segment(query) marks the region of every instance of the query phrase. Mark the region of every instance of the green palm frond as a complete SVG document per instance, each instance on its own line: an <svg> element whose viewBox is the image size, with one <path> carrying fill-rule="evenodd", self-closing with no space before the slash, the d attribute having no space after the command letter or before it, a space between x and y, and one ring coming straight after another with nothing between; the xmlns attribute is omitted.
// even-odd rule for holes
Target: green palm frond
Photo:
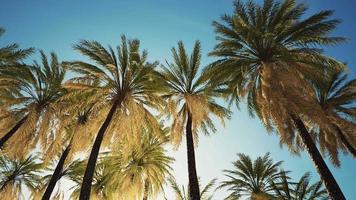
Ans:
<svg viewBox="0 0 356 200"><path fill-rule="evenodd" d="M20 63L26 58L34 52L34 48L20 49L19 45L15 43L11 44L10 44L4 47L0 47L0 73L3 69L10 68L16 66L21 65ZM5 29L1 27L0 28L0 37L5 33Z"/></svg>
<svg viewBox="0 0 356 200"><path fill-rule="evenodd" d="M36 187L40 183L41 179L40 173L41 173L43 169L43 165L38 162L38 156L29 156L23 159L12 159L5 156L0 156L0 193L3 199L18 199L22 198L23 192L23 188L25 187L31 192L35 191Z"/></svg>
<svg viewBox="0 0 356 200"><path fill-rule="evenodd" d="M282 171L282 176L281 176L276 180L270 182L273 187L275 199L290 200L324 200L329 199L326 191L323 187L321 181L318 181L312 184L310 182L310 173L306 173L300 178L298 182L294 182L290 181L290 178L286 176L286 173Z"/></svg>
<svg viewBox="0 0 356 200"><path fill-rule="evenodd" d="M169 183L175 195L176 199L177 200L191 200L191 198L189 195L189 185L185 186L180 186L173 177L169 177L168 180ZM211 191L215 186L217 179L212 179L203 187L201 192L200 193L201 199L204 200L212 200L214 195L214 192L211 192Z"/></svg>
<svg viewBox="0 0 356 200"><path fill-rule="evenodd" d="M238 154L239 159L237 161L233 162L234 168L233 170L224 170L225 176L229 179L222 182L219 188L226 188L230 192L229 196L225 198L229 200L238 199L243 196L250 196L252 199L252 196L265 194L266 195L270 195L273 189L270 184L270 180L277 180L280 176L279 168L282 163L281 161L274 163L270 157L268 153L262 157L258 157L256 160L252 161L250 157L244 154Z"/></svg>

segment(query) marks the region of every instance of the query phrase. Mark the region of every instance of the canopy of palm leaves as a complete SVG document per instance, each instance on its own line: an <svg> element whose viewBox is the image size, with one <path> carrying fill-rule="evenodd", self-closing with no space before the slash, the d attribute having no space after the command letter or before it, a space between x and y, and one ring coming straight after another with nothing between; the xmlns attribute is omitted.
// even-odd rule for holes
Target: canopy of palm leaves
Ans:
<svg viewBox="0 0 356 200"><path fill-rule="evenodd" d="M117 53L111 46L107 49L102 46L99 42L83 40L73 48L94 62L93 64L80 61L69 62L71 70L79 75L71 79L65 84L66 88L72 90L71 96L80 95L87 96L85 101L80 101L77 106L87 107L94 104L97 110L97 118L103 120L107 114L114 102L120 102L119 108L112 120L120 123L111 123L106 135L106 139L104 143L109 144L112 138L125 136L133 138L129 141L135 142L135 138L139 138L141 128L147 124L158 128L158 123L147 108L159 108L161 101L155 90L156 85L152 78L152 73L157 63L151 63L147 62L147 51L140 52L140 44L139 40L135 39L127 41L126 37L122 36L120 45L116 47Z"/></svg>
<svg viewBox="0 0 356 200"><path fill-rule="evenodd" d="M23 159L12 159L6 156L2 155L0 158L0 193L1 199L8 200L19 199L23 198L23 190L25 186L29 191L33 191L40 182L42 177L38 174L42 172L42 164L38 162L38 156L30 156Z"/></svg>
<svg viewBox="0 0 356 200"><path fill-rule="evenodd" d="M306 4L298 3L294 0L286 0L279 3L272 0L265 0L262 6L250 1L245 2L235 1L234 15L224 15L221 22L213 22L219 43L209 55L219 57L219 60L214 63L212 68L218 71L223 80L228 79L228 85L232 91L232 96L239 103L239 97L246 97L250 113L256 113L260 118L268 131L276 130L280 136L281 143L286 144L294 152L298 152L302 146L293 144L301 144L296 137L294 121L290 120L292 115L299 117L306 121L312 121L314 125L327 130L333 130L324 114L323 110L316 100L314 92L308 80L317 78L322 75L323 63L328 63L335 67L342 67L343 64L324 55L320 47L327 45L333 45L342 42L344 38L330 36L330 32L339 24L339 20L329 18L333 15L332 11L323 11L302 19L303 15L307 9Z"/></svg>
<svg viewBox="0 0 356 200"><path fill-rule="evenodd" d="M32 54L34 50L33 48L21 49L20 49L18 44L14 43L12 44L10 44L4 47L0 47L0 71L4 68L18 65L19 63L20 62L31 54ZM0 37L5 33L5 29L1 27L0 28Z"/></svg>
<svg viewBox="0 0 356 200"><path fill-rule="evenodd" d="M118 199L117 196L120 192L115 182L117 181L119 176L118 171L112 170L110 162L108 160L100 158L97 164L93 179L92 187L91 198L95 200L111 200ZM70 166L64 173L63 175L68 178L76 184L71 189L73 190L71 195L71 199L78 199L79 197L80 190L84 172L85 170L86 162L82 161L74 161Z"/></svg>
<svg viewBox="0 0 356 200"><path fill-rule="evenodd" d="M262 157L258 157L256 160L252 161L250 157L244 154L238 154L239 159L233 162L234 168L233 170L224 170L226 177L230 180L223 181L219 188L226 188L231 193L225 199L229 200L233 200L238 199L243 196L249 196L250 199L256 199L256 196L268 196L273 189L270 183L270 180L275 180L280 177L279 167L282 163L281 161L274 163L270 157L268 153Z"/></svg>
<svg viewBox="0 0 356 200"><path fill-rule="evenodd" d="M317 136L322 152L327 152L334 164L339 166L340 162L338 158L338 149L348 150L353 156L356 156L356 126L355 122L356 116L356 109L355 105L356 99L356 80L354 79L347 82L347 76L343 69L332 68L328 68L324 76L319 80L314 80L315 92L319 103L332 123L337 129L333 131L323 129L314 131L319 134Z"/></svg>
<svg viewBox="0 0 356 200"><path fill-rule="evenodd" d="M282 172L282 176L280 176L277 180L273 180L271 184L273 188L274 194L274 198L270 198L272 199L281 200L325 200L329 199L327 193L327 191L323 188L322 183L321 181L311 184L310 181L310 173L306 173L302 176L298 182L290 182L289 177L285 175L287 174L284 172Z"/></svg>
<svg viewBox="0 0 356 200"><path fill-rule="evenodd" d="M162 135L155 135L151 130L143 129L140 141L137 145L124 145L130 143L123 141L122 145L118 150L114 150L113 163L114 169L120 169L121 174L120 187L127 192L125 192L126 198L138 199L142 199L142 195L144 200L151 199L155 199L157 194L162 191L166 176L171 175L170 172L172 170L170 166L174 159L166 155L166 151L164 146L168 141L167 131L162 131Z"/></svg>
<svg viewBox="0 0 356 200"><path fill-rule="evenodd" d="M87 153L87 151L90 147L94 138L96 132L100 126L102 121L97 119L94 116L98 113L94 105L86 108L82 108L78 112L77 105L70 105L61 111L62 118L61 123L65 127L58 132L50 143L46 156L44 156L44 160L53 159L53 155L55 155L59 152L63 153L63 147L69 147L70 151L66 160L66 164L70 163L75 155L82 153ZM80 100L75 100L74 102L70 102L64 97L65 100L60 100L66 105L73 103Z"/></svg>
<svg viewBox="0 0 356 200"><path fill-rule="evenodd" d="M21 119L25 119L25 121L13 136L5 143L5 150L9 155L24 156L29 150L33 149L39 140L44 151L48 146L48 142L51 141L55 134L54 127L58 127L59 119L58 111L62 105L58 103L58 99L63 96L66 92L62 85L65 74L65 70L54 53L51 53L51 58L49 62L43 51L41 51L41 64L36 62L31 66L24 66L9 68L2 70L0 83L7 88L1 92L1 99L2 103L1 108L2 112L0 118L0 124L1 130L0 134L2 137Z"/></svg>
<svg viewBox="0 0 356 200"><path fill-rule="evenodd" d="M127 145L127 142L121 142L120 148L116 151L106 153L101 156L97 165L92 185L92 198L97 199L116 199L120 198L125 199L140 199L146 192L149 197L154 198L158 192L162 191L162 187L165 182L165 177L170 174L170 165L174 159L165 155L165 151L162 146L167 142L167 137L163 135L161 136L156 136L150 131L143 131L140 143L133 145ZM71 164L67 171L65 170L64 175L77 184L73 188L72 198L76 199L79 195L80 187L85 167L83 161L75 161L76 164Z"/></svg>
<svg viewBox="0 0 356 200"><path fill-rule="evenodd" d="M189 57L186 52L182 41L178 43L178 49L172 47L173 63L167 63L158 74L158 79L163 81L162 93L164 98L168 100L168 104L166 110L173 119L171 138L173 144L178 146L181 142L184 131L183 132L187 119L188 113L192 114L194 141L197 145L198 134L199 130L208 135L210 131L216 131L211 118L211 113L221 119L223 124L225 117L229 117L230 113L226 108L217 104L214 99L222 96L217 87L209 82L211 74L202 72L200 68L201 52L200 42L196 41L193 51Z"/></svg>
<svg viewBox="0 0 356 200"><path fill-rule="evenodd" d="M176 197L176 200L191 200L189 193L189 186L183 187L185 186L179 186L179 185L174 178L170 177L168 180L174 193ZM202 189L200 193L201 200L212 200L214 195L214 193L211 193L211 191L215 185L217 179L213 179L207 183Z"/></svg>

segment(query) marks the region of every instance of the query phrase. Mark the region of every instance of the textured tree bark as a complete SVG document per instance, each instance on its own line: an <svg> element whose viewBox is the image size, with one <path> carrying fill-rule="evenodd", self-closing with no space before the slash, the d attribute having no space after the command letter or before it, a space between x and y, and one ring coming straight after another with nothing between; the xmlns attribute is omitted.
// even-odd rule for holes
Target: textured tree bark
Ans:
<svg viewBox="0 0 356 200"><path fill-rule="evenodd" d="M342 142L345 146L348 151L350 152L353 157L356 157L356 149L350 144L348 140L345 136L340 128L336 125L333 126L336 128L338 136L339 136Z"/></svg>
<svg viewBox="0 0 356 200"><path fill-rule="evenodd" d="M299 131L299 135L301 138L309 155L315 166L320 176L321 180L322 180L329 195L332 200L346 200L346 199L339 186L331 172L322 157L313 140L301 119L296 117L292 117L295 124Z"/></svg>
<svg viewBox="0 0 356 200"><path fill-rule="evenodd" d="M0 139L0 149L2 149L4 145L16 132L24 123L27 120L28 116L27 114L25 117L24 117L18 122L17 123L13 128Z"/></svg>
<svg viewBox="0 0 356 200"><path fill-rule="evenodd" d="M145 180L144 189L143 200L148 200L148 196L149 184L148 180Z"/></svg>
<svg viewBox="0 0 356 200"><path fill-rule="evenodd" d="M187 152L188 165L189 185L189 194L191 198L191 200L200 200L200 197L199 184L196 169L195 154L194 143L193 139L192 126L192 116L190 112L188 112L186 128L186 132Z"/></svg>
<svg viewBox="0 0 356 200"><path fill-rule="evenodd" d="M100 128L97 135L92 148L88 161L83 180L79 199L82 200L90 200L91 186L94 172L101 144L103 140L105 132L109 126L112 119L119 105L121 105L122 100L118 101L115 101L112 106L104 122Z"/></svg>
<svg viewBox="0 0 356 200"><path fill-rule="evenodd" d="M66 148L62 154L53 173L49 183L42 197L42 200L49 200L57 182L61 177L61 173L62 173L65 161L71 149L71 142Z"/></svg>

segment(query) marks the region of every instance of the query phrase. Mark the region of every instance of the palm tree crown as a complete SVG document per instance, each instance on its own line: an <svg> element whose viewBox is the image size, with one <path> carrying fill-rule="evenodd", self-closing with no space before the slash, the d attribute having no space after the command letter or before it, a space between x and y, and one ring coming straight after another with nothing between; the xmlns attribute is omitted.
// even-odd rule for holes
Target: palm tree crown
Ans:
<svg viewBox="0 0 356 200"><path fill-rule="evenodd" d="M65 75L65 70L54 53L51 53L51 59L49 62L43 51L41 51L41 65L35 61L33 66L22 66L3 70L1 75L3 84L8 88L3 90L2 97L3 104L1 108L5 111L1 113L0 121L2 130L1 131L1 143L2 147L6 143L6 152L13 155L21 156L26 155L26 152L32 149L39 139L41 143L41 147L45 150L49 141L55 133L52 128L59 124L58 115L61 105L58 101L66 92L62 85ZM12 131L12 135L8 134ZM25 145L17 145L19 144L27 144ZM4 134L7 130L8 133ZM13 130L17 127L15 131Z"/></svg>
<svg viewBox="0 0 356 200"><path fill-rule="evenodd" d="M147 109L147 107L159 108L160 103L160 99L155 92L155 83L152 78L152 73L157 63L150 63L146 61L148 52L144 51L140 55L140 42L136 39L127 41L126 37L122 36L122 41L121 45L117 47L116 54L112 47L105 49L99 42L83 40L73 48L93 61L94 64L87 63L80 61L70 62L70 68L79 75L71 79L64 85L73 91L72 95L77 95L86 96L86 101L79 101L80 106L87 107L95 104L95 110L103 110L97 114L99 118L103 119L114 102L121 101L120 108L112 121L120 121L120 123L111 124L112 131L108 131L109 134L119 133L123 135L135 133L139 135L144 120L150 124L157 124L154 118ZM110 141L111 136L105 136Z"/></svg>
<svg viewBox="0 0 356 200"><path fill-rule="evenodd" d="M146 200L150 197L150 198L154 199L159 192L162 191L166 176L171 175L170 172L172 170L170 166L174 159L166 155L166 151L163 146L168 142L168 136L162 130L162 135L156 135L150 130L144 129L142 132L141 139L139 143L135 145L124 145L130 142L123 142L122 146L118 152L117 156L114 150L113 166L117 165L116 169L120 169L121 177L120 184L128 198L132 198L137 197Z"/></svg>
<svg viewBox="0 0 356 200"><path fill-rule="evenodd" d="M71 95L86 95L90 96L86 100L81 102L81 106L87 107L91 105L95 104L98 111L98 119L104 120L96 136L89 158L82 186L80 199L89 199L91 183L95 170L95 165L100 149L101 145L106 146L112 144L115 149L115 140L130 137L130 142L135 143L138 141L142 128L149 126L153 128L153 132L158 132L159 125L156 119L147 108L159 108L161 104L160 98L156 92L156 85L152 78L155 67L157 63L150 63L146 61L148 52L144 51L140 54L140 42L136 39L127 41L125 36L122 36L122 44L118 46L116 54L112 47L105 49L99 42L83 40L73 48L94 62L93 64L80 61L76 61L69 63L71 69L80 75L71 79L66 83L66 87L74 91ZM120 123L110 123L117 120Z"/></svg>
<svg viewBox="0 0 356 200"><path fill-rule="evenodd" d="M38 156L30 156L23 159L12 159L8 157L4 156L0 156L0 194L3 199L7 200L16 199L20 199L22 196L23 188L24 186L31 191L34 191L37 185L41 182L41 177L39 174L42 170L42 164L38 162Z"/></svg>
<svg viewBox="0 0 356 200"><path fill-rule="evenodd" d="M330 123L334 124L335 130L327 130L323 129L314 131L319 133L318 138L321 149L323 152L327 151L333 163L339 166L340 162L338 158L338 149L345 149L355 157L356 153L355 146L356 148L356 131L355 133L356 127L355 123L356 115L356 107L353 105L356 101L356 80L354 79L347 82L347 74L344 73L344 69L333 68L329 67L326 71L325 75L319 80L314 81L315 90L317 99L320 105L329 119Z"/></svg>
<svg viewBox="0 0 356 200"><path fill-rule="evenodd" d="M167 63L167 66L162 66L162 70L159 74L159 77L164 81L162 89L163 97L168 99L168 103L167 110L173 117L172 134L171 139L175 145L179 145L182 139L184 131L183 130L186 123L188 114L192 116L193 131L195 145L197 142L198 136L198 132L201 131L206 134L215 130L210 114L214 114L223 121L231 113L225 108L217 104L214 99L222 96L222 95L215 85L211 84L209 81L211 74L207 73L200 73L201 48L198 40L194 46L193 51L189 57L186 52L182 42L178 42L178 49L172 47L173 63Z"/></svg>
<svg viewBox="0 0 356 200"><path fill-rule="evenodd" d="M231 200L238 199L243 196L248 196L252 199L256 198L256 196L268 196L273 189L270 183L270 180L275 180L280 177L279 168L282 163L281 161L274 163L268 153L262 157L258 157L256 160L252 161L250 157L244 154L238 154L239 159L237 161L233 162L234 168L233 170L224 170L226 177L230 180L223 181L219 188L227 188L231 195L225 198Z"/></svg>
<svg viewBox="0 0 356 200"><path fill-rule="evenodd" d="M320 126L326 126L319 114L316 116L317 111L323 112L315 101L312 87L306 80L320 75L321 69L320 63L324 62L342 65L336 61L323 55L317 47L322 45L337 44L345 39L338 37L331 37L327 35L338 25L339 21L334 19L327 19L332 15L333 11L322 11L303 20L299 19L308 8L303 4L298 4L293 0L286 0L281 3L277 3L272 0L266 0L262 7L251 1L244 3L236 0L234 15L224 15L221 20L225 23L213 22L219 43L209 55L220 57L213 65L224 80L228 80L229 87L234 90L234 97L237 91L241 96L247 96L250 113L256 113L262 120L267 129L271 131L276 128L281 137L282 143L288 144L291 150L297 151L291 147L293 139L292 135L294 124L285 119L290 118L290 114L301 115L316 122Z"/></svg>

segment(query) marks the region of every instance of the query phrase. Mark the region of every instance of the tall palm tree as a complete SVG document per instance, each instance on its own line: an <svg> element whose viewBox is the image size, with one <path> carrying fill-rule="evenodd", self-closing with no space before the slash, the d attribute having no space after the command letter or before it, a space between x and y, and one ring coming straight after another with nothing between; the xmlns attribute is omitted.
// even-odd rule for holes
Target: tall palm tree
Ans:
<svg viewBox="0 0 356 200"><path fill-rule="evenodd" d="M168 101L167 111L173 116L172 133L172 140L174 144L179 145L184 134L183 130L185 128L187 147L188 172L189 178L189 183L191 199L195 200L199 200L200 196L197 172L196 173L195 153L194 146L198 141L198 132L202 132L208 135L210 131L215 131L214 125L211 119L211 114L215 115L223 121L225 117L229 117L230 112L225 108L217 104L213 98L222 96L215 85L209 83L210 73L199 73L200 68L201 52L200 42L196 40L193 51L189 58L184 47L183 42L178 42L178 50L172 47L173 63L167 63L167 66L162 66L162 71L158 74L159 80L163 80L163 85L162 89L163 95Z"/></svg>
<svg viewBox="0 0 356 200"><path fill-rule="evenodd" d="M271 184L275 193L273 198L270 199L287 200L325 200L329 199L327 195L327 191L324 189L321 181L316 182L312 184L310 182L310 173L306 173L302 176L298 182L290 182L290 178L286 175L287 174L282 172L282 176L277 180L271 181Z"/></svg>
<svg viewBox="0 0 356 200"><path fill-rule="evenodd" d="M252 161L248 155L242 154L238 154L239 159L233 162L234 168L233 170L224 170L225 176L230 180L223 181L219 188L227 188L227 190L231 192L225 199L230 200L238 199L243 196L249 196L250 199L257 199L262 196L266 197L270 196L273 189L269 181L278 179L281 175L279 171L282 161L277 162L273 162L268 153L262 157L258 157L256 160Z"/></svg>
<svg viewBox="0 0 356 200"><path fill-rule="evenodd" d="M174 193L176 197L176 200L192 200L192 199L189 192L189 183L187 187L181 186L179 186L179 185L174 178L170 177L168 180ZM207 183L203 188L200 193L200 198L203 200L212 200L214 195L213 193L211 194L209 194L212 188L215 186L216 182L217 179L213 179ZM187 190L185 189L188 188Z"/></svg>
<svg viewBox="0 0 356 200"><path fill-rule="evenodd" d="M279 134L281 143L286 144L292 152L297 153L300 149L295 143L296 139L307 150L329 194L332 199L346 199L321 155L312 137L305 126L304 122L311 122L324 130L332 128L328 121L323 109L319 105L309 81L321 75L323 68L323 64L327 63L333 66L339 66L343 64L322 54L321 46L341 43L345 38L330 36L330 32L339 24L339 20L329 19L333 12L328 10L320 12L308 17L301 19L307 8L304 3L298 3L294 0L285 0L279 3L272 0L265 0L262 6L250 1L246 2L236 1L233 15L224 15L221 22L213 22L219 43L209 55L220 57L219 60L212 64L212 70L216 75L217 79L222 79L228 84L228 88L232 90L232 97L237 97L237 103L240 97L246 97L250 112L257 114L269 132L275 131Z"/></svg>
<svg viewBox="0 0 356 200"><path fill-rule="evenodd" d="M126 146L127 142L122 142L123 147L120 148L118 160L117 156L113 156L113 166L115 170L121 167L121 176L120 185L132 199L142 197L143 200L148 200L149 198L153 198L162 190L166 176L171 175L170 172L171 168L170 165L174 159L166 155L164 145L168 142L168 138L164 132L160 135L153 134L151 130L143 129L141 137L139 144Z"/></svg>
<svg viewBox="0 0 356 200"><path fill-rule="evenodd" d="M73 78L66 84L67 88L75 89L80 93L91 93L92 95L82 102L90 104L94 102L98 102L102 109L98 117L104 120L96 136L88 161L82 184L80 200L88 200L90 196L91 186L97 158L104 139L104 134L107 142L103 143L109 143L113 137L121 137L130 136L135 143L134 138L132 134L138 135L143 126L150 125L157 127L159 126L156 120L147 109L147 107L157 107L160 102L160 98L154 92L156 85L152 78L152 73L157 63L147 63L147 52L140 53L140 42L136 39L127 41L124 35L122 38L122 43L117 48L117 53L110 46L107 50L99 42L83 40L73 48L94 62L94 64L87 63L80 61L71 62L69 67L80 75ZM110 123L115 120L119 123ZM99 83L93 87L93 83Z"/></svg>
<svg viewBox="0 0 356 200"><path fill-rule="evenodd" d="M319 143L322 151L327 150L330 157L334 164L339 165L340 163L338 157L338 148L345 149L355 157L356 157L356 132L355 134L356 126L355 122L356 116L356 108L354 104L356 101L356 80L354 79L347 82L347 74L344 73L344 69L328 68L325 75L318 81L314 81L316 95L318 102L325 112L330 122L335 128L334 130L330 129L325 129L315 130L319 132L318 137Z"/></svg>
<svg viewBox="0 0 356 200"><path fill-rule="evenodd" d="M7 153L12 155L23 156L36 145L37 141L40 141L42 149L48 148L46 144L54 132L53 129L58 122L58 110L60 110L60 105L57 100L67 92L62 86L65 74L65 70L54 53L52 53L50 62L43 51L40 51L41 59L41 65L35 61L33 66L22 66L14 68L9 68L2 70L0 83L8 89L4 90L1 95L2 107L6 112L1 113L0 120L2 131L1 129L0 148L4 149Z"/></svg>
<svg viewBox="0 0 356 200"><path fill-rule="evenodd" d="M31 54L32 54L34 50L33 48L21 49L20 49L18 44L14 43L12 44L10 44L4 47L0 47L0 71L4 68L18 65L22 60L26 58ZM0 28L0 37L5 33L5 29L1 27Z"/></svg>
<svg viewBox="0 0 356 200"><path fill-rule="evenodd" d="M91 121L92 116L96 113L93 110L95 106L92 106L76 113L74 120L69 125L62 137L60 134L51 144L51 151L58 151L58 144L61 148L63 145L63 138L65 143L67 143L66 147L60 152L62 152L59 158L55 168L48 182L46 189L43 194L42 200L49 200L51 196L56 184L63 176L63 170L65 170L65 165L69 163L72 159L74 154L81 152L88 149L88 147L92 140L92 135L88 133L96 130L93 126L99 125L92 120ZM52 152L48 154L53 155Z"/></svg>
<svg viewBox="0 0 356 200"><path fill-rule="evenodd" d="M6 156L2 155L0 158L0 194L1 198L7 200L16 199L20 199L23 191L23 187L25 187L31 191L35 189L37 184L42 180L39 174L42 170L42 164L38 162L38 156L29 156L24 159L12 159Z"/></svg>

